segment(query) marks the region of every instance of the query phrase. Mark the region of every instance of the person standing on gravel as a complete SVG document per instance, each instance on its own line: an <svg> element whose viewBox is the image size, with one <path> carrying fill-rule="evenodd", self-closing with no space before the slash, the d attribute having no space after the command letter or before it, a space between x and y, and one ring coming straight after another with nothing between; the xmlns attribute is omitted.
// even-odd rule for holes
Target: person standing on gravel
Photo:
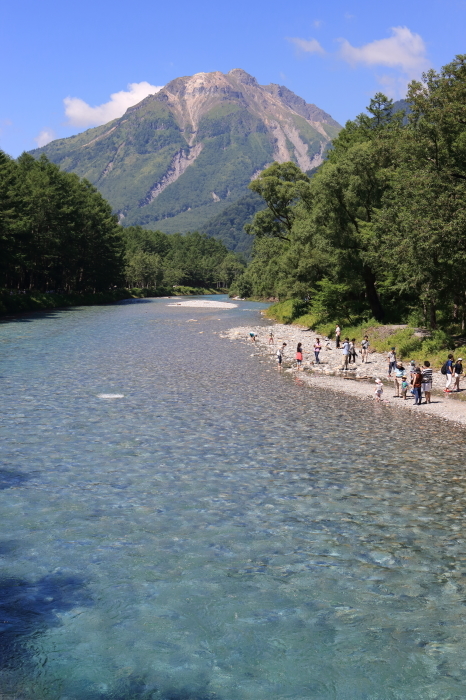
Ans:
<svg viewBox="0 0 466 700"><path fill-rule="evenodd" d="M422 395L422 375L420 367L416 367L414 376L413 381L414 399L414 405L421 405L422 401L421 399Z"/></svg>
<svg viewBox="0 0 466 700"><path fill-rule="evenodd" d="M273 332L271 329L269 333L268 343L269 345L273 345L274 343L274 337Z"/></svg>
<svg viewBox="0 0 466 700"><path fill-rule="evenodd" d="M297 346L296 355L297 369L298 371L302 369L303 354L302 347L302 343L298 342Z"/></svg>
<svg viewBox="0 0 466 700"><path fill-rule="evenodd" d="M404 400L407 400L407 391L409 387L409 386L406 375L402 377L401 388L401 395Z"/></svg>
<svg viewBox="0 0 466 700"><path fill-rule="evenodd" d="M458 358L455 363L453 369L454 373L455 387L455 391L459 392L460 390L459 386L461 377L463 373L462 358Z"/></svg>
<svg viewBox="0 0 466 700"><path fill-rule="evenodd" d="M317 337L314 346L315 362L316 364L320 364L319 354L320 354L322 348L319 337L318 339Z"/></svg>
<svg viewBox="0 0 466 700"><path fill-rule="evenodd" d="M345 338L342 348L343 360L343 365L342 370L348 370L348 366L350 349L350 345L349 338Z"/></svg>
<svg viewBox="0 0 466 700"><path fill-rule="evenodd" d="M335 329L336 348L339 349L340 347L340 340L341 330L339 325L338 323Z"/></svg>
<svg viewBox="0 0 466 700"><path fill-rule="evenodd" d="M383 389L383 385L382 381L378 378L376 378L375 381L376 387L375 385L374 395L377 402L378 402L382 401Z"/></svg>
<svg viewBox="0 0 466 700"><path fill-rule="evenodd" d="M451 392L450 386L451 386L453 376L453 372L454 356L450 353L444 366L445 370L446 380L446 384L444 392L449 393ZM443 374L443 367L442 372Z"/></svg>
<svg viewBox="0 0 466 700"><path fill-rule="evenodd" d="M409 369L410 373L410 377L411 385L414 376L415 370L416 364L415 366L415 361L412 359L410 362Z"/></svg>
<svg viewBox="0 0 466 700"><path fill-rule="evenodd" d="M367 363L369 344L368 336L366 335L365 334L364 338L361 343L361 357L362 363Z"/></svg>
<svg viewBox="0 0 466 700"><path fill-rule="evenodd" d="M395 347L392 347L388 356L388 377L391 377L392 371L394 371L396 367L396 351Z"/></svg>
<svg viewBox="0 0 466 700"><path fill-rule="evenodd" d="M277 361L277 369L280 370L282 369L282 364L284 352L287 344L284 342L281 347L278 348L276 353Z"/></svg>
<svg viewBox="0 0 466 700"><path fill-rule="evenodd" d="M429 361L425 359L422 371L422 389L424 390L425 398L425 403L431 403L431 396L433 376L433 372Z"/></svg>
<svg viewBox="0 0 466 700"><path fill-rule="evenodd" d="M398 361L395 366L394 377L395 389L396 393L394 397L401 397L401 387L402 379L405 373L405 369L400 361Z"/></svg>

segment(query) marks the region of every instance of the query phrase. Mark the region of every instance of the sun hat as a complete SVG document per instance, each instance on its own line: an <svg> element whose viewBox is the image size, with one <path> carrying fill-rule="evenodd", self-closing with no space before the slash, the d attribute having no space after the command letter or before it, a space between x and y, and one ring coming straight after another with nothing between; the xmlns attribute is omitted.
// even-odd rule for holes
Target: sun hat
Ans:
<svg viewBox="0 0 466 700"><path fill-rule="evenodd" d="M457 361L463 361L463 358L457 358Z"/></svg>

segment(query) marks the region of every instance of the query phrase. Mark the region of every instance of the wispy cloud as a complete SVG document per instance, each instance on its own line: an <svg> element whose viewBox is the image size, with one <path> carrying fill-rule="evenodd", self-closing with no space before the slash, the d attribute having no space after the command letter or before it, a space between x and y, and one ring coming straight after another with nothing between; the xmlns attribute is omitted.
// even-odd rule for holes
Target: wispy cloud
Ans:
<svg viewBox="0 0 466 700"><path fill-rule="evenodd" d="M5 119L0 120L0 138L4 134L7 128L12 126L13 122L9 119L5 118Z"/></svg>
<svg viewBox="0 0 466 700"><path fill-rule="evenodd" d="M145 81L138 83L132 83L128 85L128 89L111 94L109 101L100 105L93 107L80 98L74 97L68 97L64 99L65 113L68 118L68 124L80 127L96 126L104 124L123 115L128 108L138 103L148 95L158 92L163 86L155 86Z"/></svg>
<svg viewBox="0 0 466 700"><path fill-rule="evenodd" d="M420 35L413 33L408 27L393 27L392 36L384 39L375 40L360 47L354 47L345 39L341 39L340 56L351 65L363 64L369 66L385 66L399 69L410 79L420 76L422 72L430 66L426 56L426 44Z"/></svg>
<svg viewBox="0 0 466 700"><path fill-rule="evenodd" d="M322 46L316 39L312 38L308 40L300 38L294 37L289 37L288 40L295 45L299 52L324 54L325 52Z"/></svg>
<svg viewBox="0 0 466 700"><path fill-rule="evenodd" d="M44 146L55 139L56 135L53 129L48 128L44 128L34 140L39 148Z"/></svg>
<svg viewBox="0 0 466 700"><path fill-rule="evenodd" d="M319 28L323 25L323 21L319 19L317 19L312 22L314 23L312 23L315 28Z"/></svg>

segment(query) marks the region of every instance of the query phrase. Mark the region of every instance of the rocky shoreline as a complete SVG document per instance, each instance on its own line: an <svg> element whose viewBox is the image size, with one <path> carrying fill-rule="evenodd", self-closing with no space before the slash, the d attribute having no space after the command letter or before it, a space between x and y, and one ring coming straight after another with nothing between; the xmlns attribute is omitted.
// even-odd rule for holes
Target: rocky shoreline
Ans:
<svg viewBox="0 0 466 700"><path fill-rule="evenodd" d="M271 362L271 369L277 370L276 352L283 342L287 343L283 359L282 371L286 373L294 373L305 385L316 386L370 400L374 399L375 378L380 378L384 385L383 404L412 411L418 414L434 416L466 426L466 393L460 383L460 393L444 394L445 378L439 371L434 371L432 403L414 407L410 391L406 401L394 396L394 380L387 377L388 371L387 353L369 352L368 363L362 363L359 353L355 364L351 363L348 370L342 370L342 351L335 348L335 342L331 340L331 349L325 350L325 344L321 342L323 348L320 354L320 364L315 364L313 348L316 334L303 328L275 323L269 326L235 327L224 333L220 337L247 343L253 352ZM303 371L297 371L295 356L298 341L303 344ZM269 330L273 330L274 344L269 344ZM251 341L250 332L256 333L256 342ZM411 358L402 359L406 368ZM412 358L419 362L423 358Z"/></svg>

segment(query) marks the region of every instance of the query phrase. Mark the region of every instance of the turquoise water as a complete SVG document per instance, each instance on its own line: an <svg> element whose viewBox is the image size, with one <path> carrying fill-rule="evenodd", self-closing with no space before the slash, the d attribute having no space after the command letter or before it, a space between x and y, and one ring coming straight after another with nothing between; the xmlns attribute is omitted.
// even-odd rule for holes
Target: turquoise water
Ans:
<svg viewBox="0 0 466 700"><path fill-rule="evenodd" d="M260 324L259 304L240 302L237 309L227 311L172 307L162 298L30 315L0 325L0 376L2 381L0 499L2 517L0 601L0 691L5 697L32 700L94 700L144 698L155 700L462 699L466 698L465 609L466 544L464 540L465 472L465 431L454 426L305 386L252 355L254 347L220 338L218 332L235 325ZM100 394L118 394L122 398L102 399Z"/></svg>

